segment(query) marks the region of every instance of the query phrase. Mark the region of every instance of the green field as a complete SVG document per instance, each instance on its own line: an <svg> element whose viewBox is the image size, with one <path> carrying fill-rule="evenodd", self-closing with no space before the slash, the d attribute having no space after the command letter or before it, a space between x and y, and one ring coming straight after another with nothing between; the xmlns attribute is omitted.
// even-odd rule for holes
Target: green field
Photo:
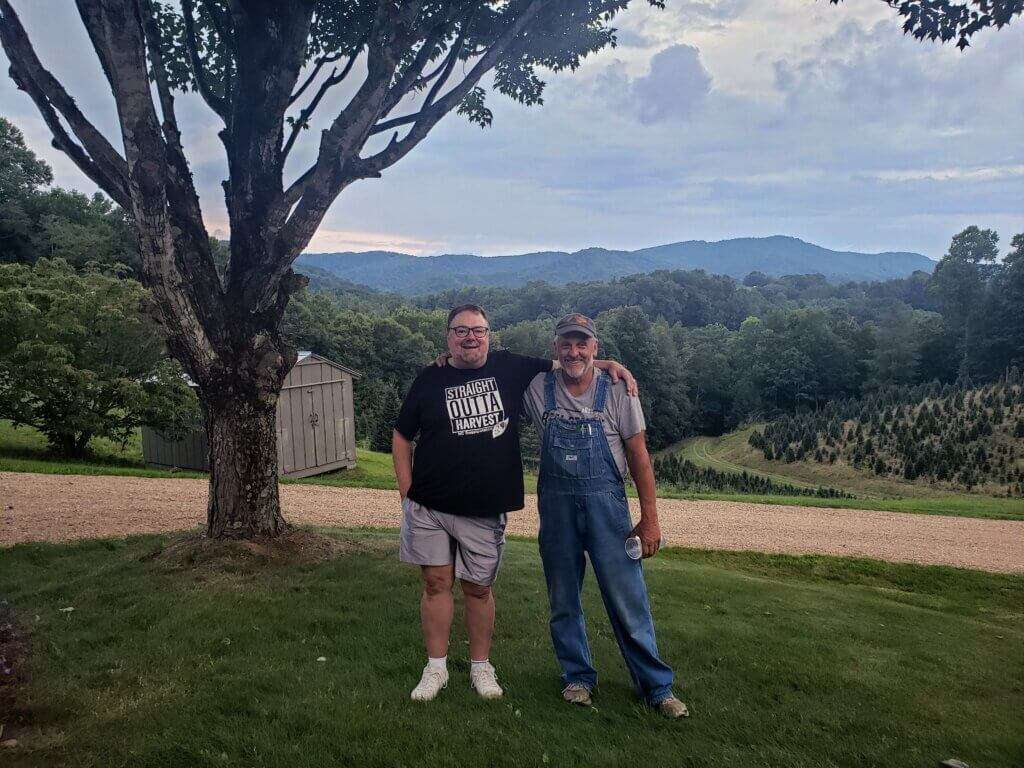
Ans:
<svg viewBox="0 0 1024 768"><path fill-rule="evenodd" d="M450 651L452 682L436 703L416 706L406 698L421 668L416 572L397 562L395 534L371 531L332 532L346 544L345 553L320 563L280 564L248 552L190 565L156 556L166 537L15 546L0 559L0 589L29 633L31 653L18 716L7 719L5 735L20 744L3 752L5 766L120 766L164 768L204 766L623 766L931 766L954 755L974 766L1017 768L1024 759L1024 577L846 559L671 550L648 562L647 572L662 651L682 681L678 691L694 712L688 720L669 723L636 703L590 576L585 594L594 654L602 678L594 709L581 709L562 704L546 624L546 598L534 542L512 540L496 591L499 608L493 660L508 694L503 701L482 703L469 691L465 633L458 628Z"/></svg>
<svg viewBox="0 0 1024 768"><path fill-rule="evenodd" d="M766 461L760 452L747 443L750 432L757 427L748 427L719 437L698 437L689 439L666 450L674 451L701 467L708 467L724 472L746 472L768 478L776 482L805 487L827 486L840 489L856 495L856 499L821 499L810 497L757 497L757 501L837 508L851 508L1001 519L1024 519L1024 499L1016 498L1010 499L974 494L956 494L926 485L881 478L846 467L812 462L794 462Z"/></svg>

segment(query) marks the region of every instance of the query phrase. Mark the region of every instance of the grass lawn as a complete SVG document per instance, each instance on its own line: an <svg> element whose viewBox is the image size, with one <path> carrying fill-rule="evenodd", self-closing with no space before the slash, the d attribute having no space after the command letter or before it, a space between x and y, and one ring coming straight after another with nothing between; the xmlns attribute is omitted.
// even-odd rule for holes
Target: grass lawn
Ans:
<svg viewBox="0 0 1024 768"><path fill-rule="evenodd" d="M376 531L331 532L349 543L349 552L318 564L278 565L235 557L216 567L182 567L151 556L162 547L165 537L15 546L0 557L0 590L29 630L30 680L20 692L25 722L8 720L5 737L17 737L20 746L2 751L4 766L153 766L542 766L926 766L955 755L973 766L1019 768L1024 762L1024 577L856 560L671 550L650 561L647 571L662 652L677 671L693 717L671 724L637 705L590 576L586 596L594 656L603 678L594 709L578 709L561 703L546 623L546 599L534 542L512 541L496 590L499 610L493 658L507 693L503 701L481 703L468 688L465 631L457 629L450 652L452 680L438 702L416 706L406 698L421 668L416 572L397 562L395 535Z"/></svg>

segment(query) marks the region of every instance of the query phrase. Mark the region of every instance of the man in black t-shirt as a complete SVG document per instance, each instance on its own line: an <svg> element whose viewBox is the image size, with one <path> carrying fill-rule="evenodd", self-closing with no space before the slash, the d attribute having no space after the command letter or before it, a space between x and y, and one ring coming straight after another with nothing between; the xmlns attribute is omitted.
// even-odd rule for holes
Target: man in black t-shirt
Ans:
<svg viewBox="0 0 1024 768"><path fill-rule="evenodd" d="M400 547L400 559L422 567L421 619L428 660L420 681L410 696L415 700L432 700L448 682L446 656L453 611L452 586L458 577L465 599L465 616L470 648L472 687L484 698L499 698L503 693L489 659L494 620L493 584L503 551L506 514L524 507L523 475L519 443L519 422L524 392L535 375L552 369L553 361L489 349L489 325L483 308L465 304L449 312L446 335L450 364L429 366L418 375L404 401L393 432L393 460L403 508ZM616 380L622 375L634 392L636 383L623 367L614 362L598 361Z"/></svg>

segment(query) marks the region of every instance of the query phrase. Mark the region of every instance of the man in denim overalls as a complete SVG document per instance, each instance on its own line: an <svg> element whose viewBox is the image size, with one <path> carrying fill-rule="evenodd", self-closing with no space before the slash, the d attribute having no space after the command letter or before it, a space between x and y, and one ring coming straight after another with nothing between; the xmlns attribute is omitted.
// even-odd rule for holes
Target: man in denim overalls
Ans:
<svg viewBox="0 0 1024 768"><path fill-rule="evenodd" d="M673 672L659 657L650 606L640 561L628 557L624 542L631 536L640 536L643 557L651 556L659 549L661 534L657 517L653 471L646 447L643 416L639 401L593 366L598 344L593 322L585 316L573 313L557 323L554 350L562 370L535 376L524 398L524 406L543 436L538 487L540 521L539 544L548 590L551 611L550 628L556 656L562 671L564 700L588 706L598 678L592 663L581 602L581 589L588 555L597 579L615 636L639 696L646 702L671 718L687 716L687 708L672 693ZM625 494L623 476L627 465L636 485L641 507L641 521L633 527Z"/></svg>

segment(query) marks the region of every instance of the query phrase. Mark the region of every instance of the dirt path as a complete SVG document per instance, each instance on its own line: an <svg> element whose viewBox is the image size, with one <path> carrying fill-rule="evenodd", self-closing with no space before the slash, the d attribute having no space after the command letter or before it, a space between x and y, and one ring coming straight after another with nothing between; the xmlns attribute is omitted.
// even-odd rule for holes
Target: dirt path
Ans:
<svg viewBox="0 0 1024 768"><path fill-rule="evenodd" d="M1001 572L1024 572L1024 522L717 501L663 500L658 501L663 530L671 544L701 548L801 554L808 553L872 557L890 561L949 565ZM61 541L187 529L204 522L207 484L204 480L0 473L0 547L31 540ZM294 523L336 526L398 526L400 513L396 492L308 485L282 485L281 490L285 516ZM527 496L526 510L510 515L509 533L535 536L537 528L536 496Z"/></svg>

